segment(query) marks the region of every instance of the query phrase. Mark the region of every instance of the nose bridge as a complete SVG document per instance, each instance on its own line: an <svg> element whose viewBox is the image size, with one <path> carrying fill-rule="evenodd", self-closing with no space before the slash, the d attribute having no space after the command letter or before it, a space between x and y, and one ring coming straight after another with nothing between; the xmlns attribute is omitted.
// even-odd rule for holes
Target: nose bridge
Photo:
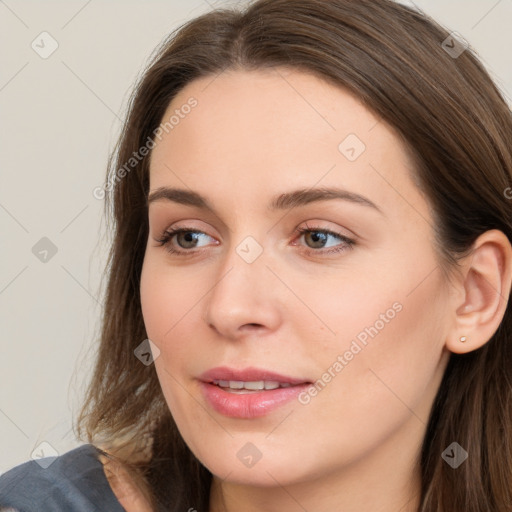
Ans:
<svg viewBox="0 0 512 512"><path fill-rule="evenodd" d="M265 265L266 261L263 246L253 236L245 236L240 242L232 244L224 256L224 260L220 266L217 279L212 290L211 297L217 302L226 301L230 308L235 307L231 303L231 299L236 299L241 306L244 305L249 306L252 302L256 303L259 289L258 283L263 283L269 276L269 272Z"/></svg>
<svg viewBox="0 0 512 512"><path fill-rule="evenodd" d="M248 235L231 245L218 269L217 277L206 302L206 319L207 323L226 336L235 336L239 328L247 324L256 324L270 328L274 328L279 316L277 300L275 301L275 285L270 282L274 277L267 267L267 259L263 244L257 241L255 237Z"/></svg>

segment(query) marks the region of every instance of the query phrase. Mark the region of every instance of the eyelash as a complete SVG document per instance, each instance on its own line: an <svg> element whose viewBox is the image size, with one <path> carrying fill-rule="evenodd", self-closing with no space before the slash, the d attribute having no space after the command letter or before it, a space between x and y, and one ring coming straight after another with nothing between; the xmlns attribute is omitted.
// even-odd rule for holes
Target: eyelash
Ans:
<svg viewBox="0 0 512 512"><path fill-rule="evenodd" d="M310 248L304 252L320 254L329 254L340 253L351 249L355 245L355 241L345 236L330 230L306 226L305 228L299 228L295 231L301 236L306 233L320 233L333 236L345 244L326 250L316 250ZM180 233L198 233L210 236L201 231L184 227L186 228L179 228L166 230L159 239L155 239L159 247L165 246L166 250L170 253L179 256L186 256L198 251L192 250L177 250L171 246L170 242L174 236Z"/></svg>

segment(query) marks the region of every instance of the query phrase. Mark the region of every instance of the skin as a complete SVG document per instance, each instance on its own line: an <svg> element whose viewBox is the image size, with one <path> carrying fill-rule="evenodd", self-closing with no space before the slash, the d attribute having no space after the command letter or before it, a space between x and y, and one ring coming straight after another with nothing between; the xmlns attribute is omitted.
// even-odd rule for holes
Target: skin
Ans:
<svg viewBox="0 0 512 512"><path fill-rule="evenodd" d="M99 459L103 466L104 473L114 494L119 502L127 512L152 512L151 506L126 470L122 465L113 460L110 460L103 455L99 455Z"/></svg>
<svg viewBox="0 0 512 512"><path fill-rule="evenodd" d="M473 351L490 339L503 317L511 281L511 247L503 233L492 230L475 241L475 253L461 263L461 270L450 284L443 276L433 244L433 223L428 203L411 178L412 165L400 136L350 94L307 73L281 68L272 70L232 71L190 82L170 103L165 120L193 95L199 104L157 143L151 155L150 193L164 186L197 191L213 205L215 213L163 199L150 204L148 238L140 286L143 314L148 336L161 352L154 362L164 396L187 445L213 475L210 512L233 511L390 512L418 510L420 486L418 458L430 410L451 352ZM364 328L370 327L397 302L402 308L306 406L294 400L262 417L248 420L229 418L213 410L201 395L198 376L214 366L260 367L314 382L324 374ZM337 186L367 197L382 211L344 200L319 201L285 211L267 211L270 198L294 189ZM186 255L171 254L156 241L171 227L184 227L199 231L197 248L177 235L168 244ZM304 227L332 230L356 241L351 248L332 235L325 239L325 249L310 235L295 232ZM350 134L356 134L367 148L355 161L349 161L337 147ZM264 249L252 264L242 259L235 249L249 235ZM247 442L255 445L263 457L251 468L244 466L236 454ZM344 251L326 255L325 250L346 245Z"/></svg>

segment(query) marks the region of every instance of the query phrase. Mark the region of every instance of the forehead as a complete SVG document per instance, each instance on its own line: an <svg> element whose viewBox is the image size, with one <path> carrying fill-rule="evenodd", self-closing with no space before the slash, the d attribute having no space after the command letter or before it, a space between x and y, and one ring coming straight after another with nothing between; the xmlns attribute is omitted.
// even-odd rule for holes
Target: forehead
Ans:
<svg viewBox="0 0 512 512"><path fill-rule="evenodd" d="M284 68L251 71L233 70L195 80L183 88L172 101L162 119L162 123L173 120L156 143L151 157L150 190L165 186L189 187L206 196L226 198L226 191L236 190L238 197L261 198L275 191L315 186L342 186L357 193L363 193L384 208L396 208L401 195L403 208L411 208L402 200L407 197L421 208L422 197L410 177L412 165L404 144L395 131L369 110L352 94L311 74Z"/></svg>

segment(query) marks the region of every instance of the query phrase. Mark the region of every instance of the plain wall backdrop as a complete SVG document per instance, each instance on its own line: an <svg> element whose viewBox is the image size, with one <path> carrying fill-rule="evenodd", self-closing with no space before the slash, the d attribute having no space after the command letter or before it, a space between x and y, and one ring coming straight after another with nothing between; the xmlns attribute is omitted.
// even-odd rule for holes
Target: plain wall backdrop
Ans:
<svg viewBox="0 0 512 512"><path fill-rule="evenodd" d="M94 197L93 190L103 184L107 159L119 132L129 93L155 47L169 32L189 19L217 7L243 5L247 2L202 0L122 1L118 0L42 1L0 0L0 166L1 178L0 203L1 254L0 279L0 473L35 456L61 454L83 443L76 440L70 427L92 371L101 310L101 278L109 243L104 234L103 201ZM512 0L417 0L415 4L451 31L459 32L471 45L508 98L512 97Z"/></svg>

